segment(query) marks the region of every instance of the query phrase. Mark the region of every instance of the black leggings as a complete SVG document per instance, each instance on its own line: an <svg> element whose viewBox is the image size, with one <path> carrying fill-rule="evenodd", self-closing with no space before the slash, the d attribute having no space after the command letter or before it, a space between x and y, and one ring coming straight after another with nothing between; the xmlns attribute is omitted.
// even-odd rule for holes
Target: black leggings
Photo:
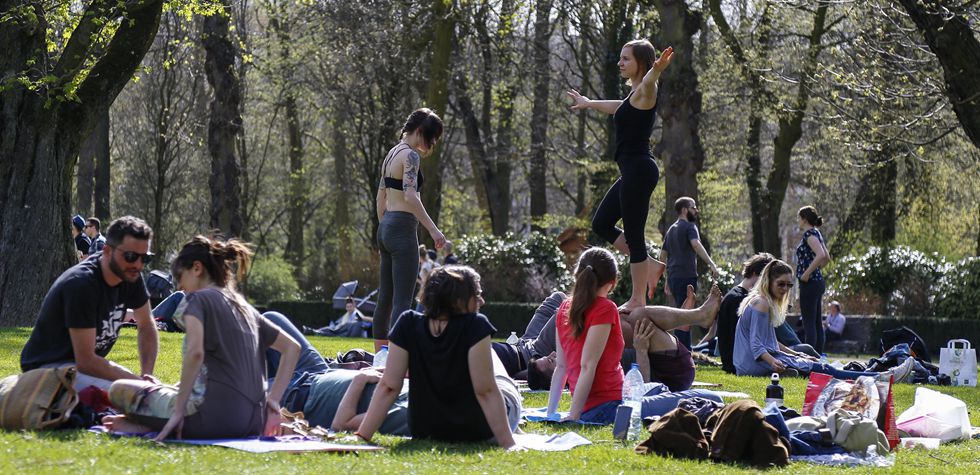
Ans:
<svg viewBox="0 0 980 475"><path fill-rule="evenodd" d="M824 329L822 323L822 298L825 291L825 284L824 280L816 281L812 280L805 282L799 281L800 289L799 297L800 301L800 311L804 329L804 342L810 345L819 353L824 353L825 337Z"/></svg>
<svg viewBox="0 0 980 475"><path fill-rule="evenodd" d="M410 309L415 295L416 280L419 273L419 260L417 230L418 222L412 213L397 211L386 211L379 225L378 234L378 241L381 260L378 300L373 319L373 339L378 340L386 340L390 329L403 312Z"/></svg>
<svg viewBox="0 0 980 475"><path fill-rule="evenodd" d="M644 231L649 211L650 198L659 178L659 168L650 156L624 156L617 160L621 175L608 191L598 206L592 221L592 228L595 233L610 243L614 243L623 232L629 249L630 264L643 262L647 259L647 255ZM624 230L619 229L615 225L622 218Z"/></svg>

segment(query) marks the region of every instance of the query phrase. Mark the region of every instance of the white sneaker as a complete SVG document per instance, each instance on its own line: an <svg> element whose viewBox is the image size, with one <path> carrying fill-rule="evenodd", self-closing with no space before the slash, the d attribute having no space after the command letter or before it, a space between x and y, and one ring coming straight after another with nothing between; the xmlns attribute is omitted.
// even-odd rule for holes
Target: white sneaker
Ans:
<svg viewBox="0 0 980 475"><path fill-rule="evenodd" d="M907 357L905 361L901 364L888 370L886 373L890 373L893 377L893 383L902 383L907 381L911 373L914 368L915 360L913 357Z"/></svg>

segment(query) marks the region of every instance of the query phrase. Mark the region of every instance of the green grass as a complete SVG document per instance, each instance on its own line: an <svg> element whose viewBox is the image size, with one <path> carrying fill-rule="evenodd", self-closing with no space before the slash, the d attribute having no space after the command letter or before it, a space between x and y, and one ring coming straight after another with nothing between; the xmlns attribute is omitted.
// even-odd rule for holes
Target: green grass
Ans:
<svg viewBox="0 0 980 475"><path fill-rule="evenodd" d="M612 440L610 428L588 428L576 427L576 431L592 441L593 445L557 453L528 452L508 453L488 444L440 444L379 437L380 443L390 449L386 452L355 455L321 454L253 454L215 447L159 446L139 439L115 439L82 431L22 432L0 432L0 474L36 473L150 472L239 473L491 473L508 474L575 473L637 473L663 470L688 474L746 472L744 468L719 464L634 455L631 448ZM822 467L798 463L772 473L833 473L843 470L865 473L869 472L926 473L949 469L951 473L980 473L980 441L973 440L963 443L948 444L935 451L898 451L894 468L871 470L866 468L846 469ZM698 380L722 384L725 390L746 392L757 401L763 400L766 378L735 377L712 368L699 370ZM18 373L19 353L30 332L25 328L0 328L0 375ZM163 381L174 382L179 379L181 335L163 333L156 373ZM126 328L111 355L114 360L135 369L139 368L135 347L135 331ZM316 337L312 343L326 356L356 346L370 348L371 341ZM944 392L967 402L973 425L980 425L980 390L973 388L940 388ZM802 407L806 379L796 378L784 382L787 406ZM899 413L912 404L915 385L897 385L894 392L896 409ZM570 430L541 424L526 424L524 431L540 433ZM525 406L538 407L546 405L546 394L531 394L526 397Z"/></svg>

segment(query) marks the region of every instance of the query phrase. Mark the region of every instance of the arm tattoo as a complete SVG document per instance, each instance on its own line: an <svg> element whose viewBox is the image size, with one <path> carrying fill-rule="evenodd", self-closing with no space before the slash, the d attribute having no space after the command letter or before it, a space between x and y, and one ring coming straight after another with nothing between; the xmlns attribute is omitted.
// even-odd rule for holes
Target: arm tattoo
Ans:
<svg viewBox="0 0 980 475"><path fill-rule="evenodd" d="M403 190L407 191L409 188L417 190L417 178L419 170L420 160L420 156L415 150L411 150L405 162L404 167Z"/></svg>

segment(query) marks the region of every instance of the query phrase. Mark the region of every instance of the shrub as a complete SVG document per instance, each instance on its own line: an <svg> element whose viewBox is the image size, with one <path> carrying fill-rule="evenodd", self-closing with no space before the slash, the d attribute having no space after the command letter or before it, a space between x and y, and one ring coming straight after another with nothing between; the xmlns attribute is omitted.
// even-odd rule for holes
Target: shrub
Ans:
<svg viewBox="0 0 980 475"><path fill-rule="evenodd" d="M266 255L258 258L254 261L248 276L247 284L244 288L247 298L254 304L264 304L276 300L297 300L300 296L300 289L293 275L293 267L282 257L278 255Z"/></svg>
<svg viewBox="0 0 980 475"><path fill-rule="evenodd" d="M878 311L883 314L920 315L927 315L932 313L933 298L941 278L949 268L944 258L936 254L929 255L906 246L885 247L871 247L862 255L849 255L836 262L831 270L826 274L835 296L852 296L864 293L873 295L880 304Z"/></svg>
<svg viewBox="0 0 980 475"><path fill-rule="evenodd" d="M464 236L458 243L456 250L462 264L470 265L481 274L484 297L487 301L539 302L556 290L567 290L572 283L561 253L554 238L535 232L520 237L509 232L506 236L482 235Z"/></svg>
<svg viewBox="0 0 980 475"><path fill-rule="evenodd" d="M980 319L980 313L977 309L977 302L980 302L980 258L974 257L969 257L954 264L941 280L935 300L935 314L943 318Z"/></svg>

